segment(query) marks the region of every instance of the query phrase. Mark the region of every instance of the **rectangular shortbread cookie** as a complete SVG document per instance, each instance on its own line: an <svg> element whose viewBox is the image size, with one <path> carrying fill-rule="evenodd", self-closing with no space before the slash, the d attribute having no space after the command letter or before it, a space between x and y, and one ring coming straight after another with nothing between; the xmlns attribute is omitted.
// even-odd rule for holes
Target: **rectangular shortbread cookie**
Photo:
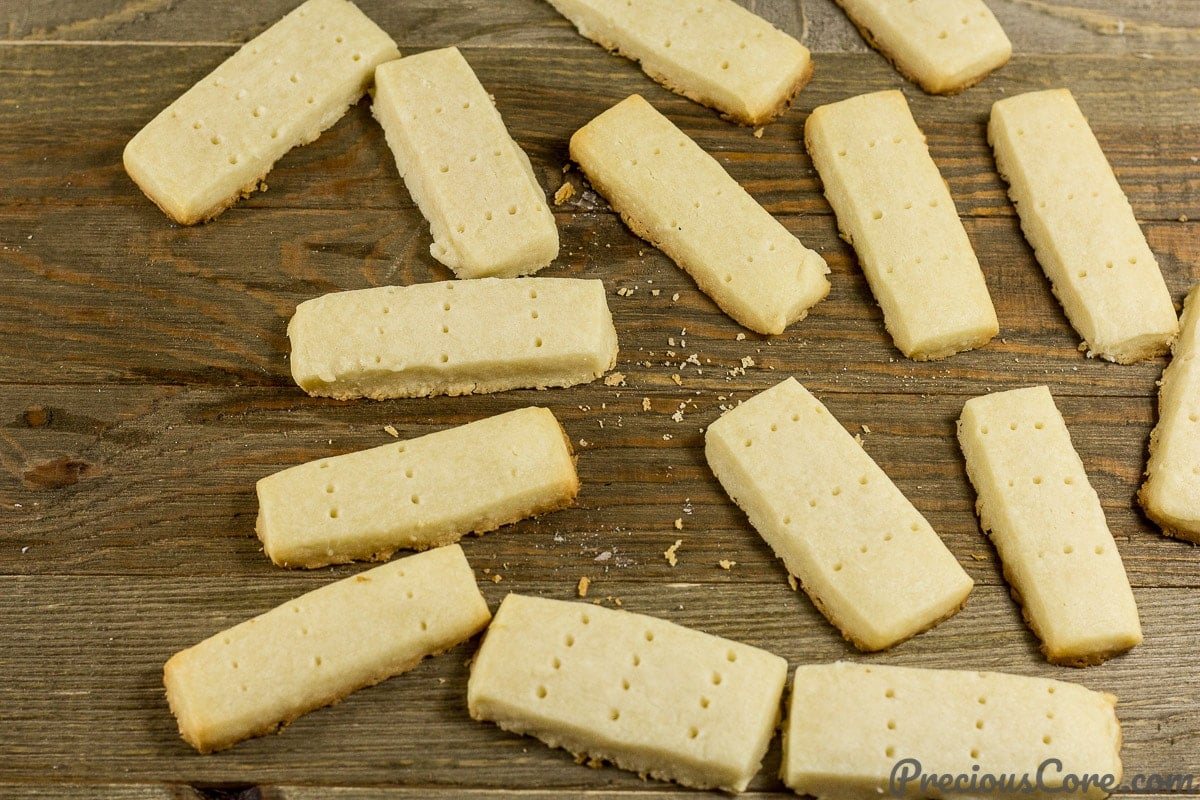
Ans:
<svg viewBox="0 0 1200 800"><path fill-rule="evenodd" d="M784 735L781 776L785 784L798 793L839 800L877 800L882 797L924 798L1035 797L1063 796L1101 798L1118 788L1124 770L1120 759L1121 729L1115 711L1116 697L1062 681L989 672L913 668L840 662L826 665L803 665L796 668ZM1088 786L1082 786L1083 776L1090 776Z"/></svg>
<svg viewBox="0 0 1200 800"><path fill-rule="evenodd" d="M430 226L433 241L429 252L461 278L510 277L536 272L557 257L559 242L556 224L526 154L511 137L489 95L457 48L449 47L385 63L376 70L373 113L383 127L400 174Z"/></svg>
<svg viewBox="0 0 1200 800"><path fill-rule="evenodd" d="M452 543L468 532L480 534L533 515L569 506L580 489L570 444L551 410L531 406L406 441L306 463L263 478L256 484L259 503L257 533L269 558L280 566L317 567L359 559L384 560L399 548L424 549Z"/></svg>
<svg viewBox="0 0 1200 800"><path fill-rule="evenodd" d="M866 278L883 311L884 322L895 343L906 356L919 360L937 359L986 344L998 331L998 322L980 266L944 180L930 156L924 136L912 116L903 94L895 90L862 95L814 109L804 129L807 149L819 173L843 237L854 246Z"/></svg>
<svg viewBox="0 0 1200 800"><path fill-rule="evenodd" d="M468 687L468 705L472 718L494 722L506 730L529 735L583 757L611 761L621 768L694 787L742 791L758 771L778 721L788 662L769 652L652 617L587 604L510 594L502 603L473 662Z"/></svg>
<svg viewBox="0 0 1200 800"><path fill-rule="evenodd" d="M1200 544L1200 360L1200 284L1192 288L1185 302L1182 318L1182 331L1173 348L1173 358L1163 374L1159 394L1159 419L1150 439L1150 455L1146 472L1147 478L1139 493L1139 500L1147 515L1169 535Z"/></svg>
<svg viewBox="0 0 1200 800"><path fill-rule="evenodd" d="M237 201L255 191L277 160L294 147L312 142L367 91L377 64L400 57L396 43L348 0L308 0L247 44L162 111L129 142L124 151L124 168L146 195L177 223L189 225L211 219Z"/></svg>
<svg viewBox="0 0 1200 800"><path fill-rule="evenodd" d="M825 260L804 245L749 195L712 157L639 95L633 95L604 112L575 133L570 140L570 155L633 231L672 257L723 310L743 326L761 333L779 334L827 295L830 287Z"/></svg>
<svg viewBox="0 0 1200 800"><path fill-rule="evenodd" d="M594 380L614 365L618 350L617 337L601 281L557 278L473 279L331 293L299 304L289 326L292 377L308 394L343 399L366 397L374 399L497 392L517 388L565 387Z"/></svg>
<svg viewBox="0 0 1200 800"><path fill-rule="evenodd" d="M925 91L935 94L953 94L972 86L1009 61L1012 51L1011 42L983 0L850 0L836 0L869 44L878 50L907 78L919 84Z"/></svg>
<svg viewBox="0 0 1200 800"><path fill-rule="evenodd" d="M749 399L707 427L705 453L712 470L734 502L746 512L750 522L803 587L819 610L856 646L864 650L883 650L941 622L962 608L974 583L923 517L827 409L792 377Z"/></svg>
<svg viewBox="0 0 1200 800"><path fill-rule="evenodd" d="M1099 501L1047 386L993 393L967 400L958 424L958 436L966 461L967 473L978 494L976 508L983 528L995 545L1015 598L1021 603L1027 622L1042 641L1043 654L1053 663L1080 666L1099 663L1140 643L1142 636L1136 604L1122 562Z"/></svg>
<svg viewBox="0 0 1200 800"><path fill-rule="evenodd" d="M1027 93L998 101L993 105L987 132L1000 175L1009 183L1009 194L1020 217L1021 226L1070 321L1091 355L1120 363L1130 363L1166 353L1179 328L1176 313L1157 262L1096 139L1069 90L1061 89Z"/></svg>
<svg viewBox="0 0 1200 800"><path fill-rule="evenodd" d="M585 37L640 64L646 74L669 89L721 112L724 117L748 125L764 125L785 111L812 76L813 66L808 48L774 26L731 0L696 0L686 3L675 0L548 0Z"/></svg>
<svg viewBox="0 0 1200 800"><path fill-rule="evenodd" d="M335 702L354 691L413 668L424 657L444 651L485 628L491 616L460 546L452 545L402 559L325 586L227 630L173 656L163 668L168 702L184 739L203 753L224 749L244 739L269 733L307 712Z"/></svg>

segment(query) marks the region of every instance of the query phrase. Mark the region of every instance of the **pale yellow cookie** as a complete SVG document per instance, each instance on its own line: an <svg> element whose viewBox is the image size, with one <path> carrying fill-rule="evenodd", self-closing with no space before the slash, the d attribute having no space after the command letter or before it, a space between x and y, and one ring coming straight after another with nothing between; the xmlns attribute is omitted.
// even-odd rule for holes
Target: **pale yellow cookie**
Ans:
<svg viewBox="0 0 1200 800"><path fill-rule="evenodd" d="M836 0L869 44L877 49L907 78L919 84L925 91L935 94L953 94L968 88L1008 62L1012 52L1011 42L983 0Z"/></svg>
<svg viewBox="0 0 1200 800"><path fill-rule="evenodd" d="M763 650L650 617L589 604L510 594L504 599L473 661L468 689L468 705L472 718L494 722L506 730L530 735L584 758L611 761L621 768L694 787L741 792L758 770L776 727L788 662Z"/></svg>
<svg viewBox="0 0 1200 800"><path fill-rule="evenodd" d="M511 137L489 95L457 48L449 47L385 63L376 70L373 112L383 127L402 179L429 223L433 239L429 252L461 278L502 277L530 274L549 264L558 254L559 242L555 221L526 154Z"/></svg>
<svg viewBox="0 0 1200 800"><path fill-rule="evenodd" d="M803 665L796 668L783 741L782 781L795 791L824 800L877 800L881 798L1086 797L1098 800L1118 788L1122 777L1120 724L1115 713L1116 697L1067 682L990 672L928 669L840 662L826 665Z"/></svg>
<svg viewBox="0 0 1200 800"><path fill-rule="evenodd" d="M1200 544L1200 320L1200 284L1192 288L1185 302L1181 334L1175 343L1173 358L1163 374L1159 396L1159 418L1150 440L1150 454L1145 481L1139 493L1139 500L1147 515L1163 529L1163 533Z"/></svg>
<svg viewBox="0 0 1200 800"><path fill-rule="evenodd" d="M805 144L824 185L825 194L835 212L842 236L856 249L860 265L882 310L886 327L898 349L915 360L937 359L984 345L998 333L998 321L982 272L946 184L928 152L924 135L917 125L901 92L893 90L863 95L816 108L805 123Z"/></svg>
<svg viewBox="0 0 1200 800"><path fill-rule="evenodd" d="M646 74L673 91L722 112L725 117L747 125L764 125L785 111L811 77L814 66L807 48L757 15L730 0L548 0L585 37L640 63Z"/></svg>
<svg viewBox="0 0 1200 800"><path fill-rule="evenodd" d="M517 388L565 387L594 380L614 365L618 352L617 337L601 281L563 278L485 278L333 293L300 303L288 327L292 377L308 394L345 399L365 396L374 399L497 392Z"/></svg>
<svg viewBox="0 0 1200 800"><path fill-rule="evenodd" d="M707 427L704 450L709 464L723 487L824 615L856 646L864 650L883 650L941 622L962 608L974 584L925 519L827 409L792 377L744 402Z"/></svg>
<svg viewBox="0 0 1200 800"><path fill-rule="evenodd" d="M958 425L958 438L966 459L967 473L978 494L976 506L982 527L995 545L1013 593L1023 607L1025 618L1042 641L1042 650L1051 662L1079 667L1099 663L1140 643L1142 636L1137 608L1124 567L1098 498L1071 443L1069 432L1046 386L976 396L965 403Z"/></svg>
<svg viewBox="0 0 1200 800"><path fill-rule="evenodd" d="M452 545L411 556L326 585L177 653L165 664L164 677L168 703L178 722L182 738L202 752L224 749L244 739L272 732L303 714L339 700L354 691L411 669L425 657L444 651L486 627L490 613L459 545Z"/></svg>
<svg viewBox="0 0 1200 800"><path fill-rule="evenodd" d="M995 102L987 129L1000 175L1009 182L1009 194L1021 219L1021 226L1070 322L1082 338L1089 355L1128 364L1166 353L1179 328L1176 313L1158 264L1097 141L1069 90L1060 89L1027 93Z"/></svg>
<svg viewBox="0 0 1200 800"><path fill-rule="evenodd" d="M348 0L308 0L247 44L162 111L129 142L124 151L124 168L146 195L177 223L188 225L208 220L257 189L276 161L294 147L314 141L322 131L334 124L368 89L377 64L400 57L395 42Z"/></svg>
<svg viewBox="0 0 1200 800"><path fill-rule="evenodd" d="M454 542L467 533L480 534L524 518L570 505L579 489L570 443L550 410L531 406L405 441L298 465L259 480L257 532L268 558L282 566L316 567L359 559L387 559L397 548L424 549Z"/></svg>
<svg viewBox="0 0 1200 800"><path fill-rule="evenodd" d="M759 333L778 334L807 314L830 290L825 259L805 246L748 194L721 165L639 95L633 95L596 117L571 137L570 155L633 231L670 256L724 312L743 325Z"/></svg>

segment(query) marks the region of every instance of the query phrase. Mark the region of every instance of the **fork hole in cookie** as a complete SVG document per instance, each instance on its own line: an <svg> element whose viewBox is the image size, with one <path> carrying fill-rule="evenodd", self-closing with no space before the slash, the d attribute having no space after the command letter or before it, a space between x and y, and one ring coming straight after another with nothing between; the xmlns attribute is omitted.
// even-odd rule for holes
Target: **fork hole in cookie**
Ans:
<svg viewBox="0 0 1200 800"><path fill-rule="evenodd" d="M544 699L548 694L547 690L545 686L538 686L536 690L536 696L540 699Z"/></svg>
<svg viewBox="0 0 1200 800"><path fill-rule="evenodd" d="M696 726L691 726L688 731L688 735L689 739L696 739L699 734L699 730Z"/></svg>
<svg viewBox="0 0 1200 800"><path fill-rule="evenodd" d="M618 721L620 717L620 712L617 708L612 708L609 712L609 717L611 721Z"/></svg>

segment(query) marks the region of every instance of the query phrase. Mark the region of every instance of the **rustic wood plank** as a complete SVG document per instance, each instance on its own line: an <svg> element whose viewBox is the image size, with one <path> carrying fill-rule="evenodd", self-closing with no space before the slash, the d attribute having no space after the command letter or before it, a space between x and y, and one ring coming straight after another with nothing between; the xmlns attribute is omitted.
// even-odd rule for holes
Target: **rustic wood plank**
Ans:
<svg viewBox="0 0 1200 800"><path fill-rule="evenodd" d="M174 651L312 587L314 576L282 571L269 581L232 575L202 578L64 575L0 579L7 601L0 610L0 664L8 678L0 688L0 781L16 782L50 774L62 781L236 783L445 785L534 789L656 789L631 774L612 769L593 770L573 764L570 755L470 720L465 711L466 663L476 644L462 645L411 672L297 720L282 736L251 740L216 756L200 756L179 739L163 698L160 666ZM1146 644L1100 667L1075 672L1046 664L1003 588L982 586L959 616L889 653L870 657L875 663L990 669L1071 680L1118 694L1125 735L1123 759L1131 772L1193 772L1200 727L1200 699L1172 681L1148 682L1146 675L1165 674L1192 654L1200 620L1176 612L1190 601L1188 590L1137 591L1146 625ZM658 581L616 581L609 589L626 607L775 650L795 665L858 656L810 607L783 584L724 586ZM509 589L569 598L569 586L541 581L495 584L481 584L493 607ZM753 790L779 790L777 739ZM57 665L52 681L42 675L47 662ZM745 608L773 610L748 617Z"/></svg>
<svg viewBox="0 0 1200 800"><path fill-rule="evenodd" d="M704 460L701 429L727 406L782 379L780 372L753 368L722 394L685 388L577 387L569 391L515 392L479 397L422 399L384 403L338 403L275 390L159 387L91 388L6 387L2 406L14 410L0 430L0 492L5 524L0 529L0 570L7 574L251 575L270 582L280 573L263 556L253 530L257 508L254 481L293 464L394 441L382 428L391 424L404 439L533 403L553 408L577 448L583 488L576 507L514 525L469 542L477 566L494 570L507 582L552 577L566 587L588 575L601 595L610 581L679 581L719 585L782 584L786 573L714 479ZM980 532L954 432L964 396L817 392L929 520L974 578L984 585L1001 584L994 551ZM1150 400L1061 395L1058 399L1136 587L1200 586L1200 549L1161 536L1134 505L1153 412ZM661 553L680 538L679 565L671 569ZM316 576L354 574L358 565L322 571ZM738 562L729 572L718 567L720 559ZM685 402L681 423L670 416ZM642 411L642 397L651 399L651 412Z"/></svg>
<svg viewBox="0 0 1200 800"><path fill-rule="evenodd" d="M136 224L108 209L12 208L0 217L0 382L25 383L116 381L292 387L287 361L286 323L298 302L330 291L451 278L451 274L428 254L429 232L415 209L355 212L352 219L337 211L234 209L210 226L183 229L165 224L155 208L141 210L147 218ZM1001 336L982 349L923 364L906 360L893 346L851 249L838 239L832 216L808 215L781 218L794 233L825 256L832 270L832 294L782 336L766 338L743 330L725 315L665 256L631 234L612 214L575 210L557 215L563 244L558 262L542 274L604 279L622 342L619 366L633 387L669 387L672 373L686 373L688 389L722 392L731 384L729 373L746 355L768 368L830 391L969 393L1039 380L1061 393L1149 396L1164 364L1162 359L1124 367L1086 358L1013 218L968 218L965 222L989 281L1001 325ZM1162 222L1144 226L1175 298L1200 278L1200 243L1196 223ZM678 364L694 353L708 369ZM617 288L635 289L631 297L615 296Z"/></svg>
<svg viewBox="0 0 1200 800"><path fill-rule="evenodd" d="M0 39L27 42L63 42L97 40L116 42L245 42L295 6L295 0L224 5L219 14L201 0L79 0L67 3L14 4L0 28ZM993 0L989 4L1020 52L1071 53L1105 52L1118 54L1192 52L1200 38L1200 19L1190 0L1159 0L1152 4L1125 4L1118 11L1110 0ZM434 0L410 0L402 5L376 0L361 0L359 5L397 40L403 50L462 44L495 48L513 46L561 49L583 44L572 28L546 4L535 0L481 0L466 6ZM737 0L819 52L867 51L865 43L832 0L800 0L794 3L775 0Z"/></svg>
<svg viewBox="0 0 1200 800"><path fill-rule="evenodd" d="M1195 199L1200 187L1200 171L1190 159L1200 153L1200 89L1193 81L1198 59L1178 57L1154 59L1095 57L1019 56L1001 73L975 89L952 98L930 97L910 87L882 60L867 54L831 55L819 60L816 75L792 109L755 140L748 129L724 123L712 112L662 89L628 61L585 49L559 52L548 62L537 49L467 49L465 53L485 86L492 92L514 138L528 151L542 185L551 192L561 183L569 136L594 116L632 92L643 93L701 145L717 154L735 177L773 213L830 213L801 142L804 118L813 107L862 92L899 87L906 92L963 216L1013 215L986 142L985 123L992 102L1010 93L1065 85L1073 89L1140 219L1173 221L1184 215L1200 218ZM170 223L138 190L121 168L121 150L138 129L223 58L223 53L179 47L0 47L13 96L0 99L0 170L11 177L0 197L0 206L97 204L123 208L123 223L164 229ZM365 100L314 143L287 154L268 177L271 189L239 204L238 208L392 209L413 207ZM124 75L156 75L156 79L130 87Z"/></svg>

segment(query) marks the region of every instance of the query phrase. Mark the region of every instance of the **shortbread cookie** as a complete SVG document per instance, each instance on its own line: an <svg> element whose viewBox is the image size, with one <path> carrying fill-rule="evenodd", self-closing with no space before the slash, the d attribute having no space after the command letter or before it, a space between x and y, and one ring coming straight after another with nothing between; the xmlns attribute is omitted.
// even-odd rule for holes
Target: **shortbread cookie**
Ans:
<svg viewBox="0 0 1200 800"><path fill-rule="evenodd" d="M869 44L878 50L907 78L919 84L925 91L935 94L953 94L972 86L1009 61L1012 51L1011 42L983 0L847 0L836 0Z"/></svg>
<svg viewBox="0 0 1200 800"><path fill-rule="evenodd" d="M976 508L983 528L995 545L1015 598L1022 604L1026 620L1042 641L1043 654L1053 663L1075 666L1095 665L1134 646L1143 640L1137 608L1122 562L1099 501L1048 388L1041 386L975 397L966 402L958 425L958 437L966 459L967 473L978 494Z"/></svg>
<svg viewBox="0 0 1200 800"><path fill-rule="evenodd" d="M552 412L544 408L528 407L406 441L306 463L261 479L256 486L260 507L256 528L268 557L279 566L317 567L359 559L384 560L400 547L421 550L454 542L467 533L480 534L521 519L570 505L580 489L570 445Z"/></svg>
<svg viewBox="0 0 1200 800"><path fill-rule="evenodd" d="M821 611L856 646L864 650L883 650L941 622L962 608L974 583L923 517L827 409L792 377L749 399L707 427L706 459L724 488Z"/></svg>
<svg viewBox="0 0 1200 800"><path fill-rule="evenodd" d="M532 735L554 747L566 748L578 757L611 761L621 768L694 787L742 791L758 770L778 721L788 662L766 651L651 617L593 605L510 594L502 603L473 661L468 688L468 706L473 719L492 721L505 730Z"/></svg>
<svg viewBox="0 0 1200 800"><path fill-rule="evenodd" d="M1184 305L1182 332L1173 349L1173 359L1163 373L1159 395L1159 419L1150 439L1150 455L1146 473L1147 478L1138 495L1140 503L1149 518L1159 525L1167 535L1200 543L1200 360L1200 288L1199 284L1191 289Z"/></svg>
<svg viewBox="0 0 1200 800"><path fill-rule="evenodd" d="M784 112L812 76L813 64L807 47L731 0L698 0L688 3L672 0L548 0L585 37L640 64L647 75L673 91L720 111L725 118L756 127L767 123Z"/></svg>
<svg viewBox="0 0 1200 800"><path fill-rule="evenodd" d="M490 614L460 547L452 545L402 559L322 587L216 635L173 656L163 668L168 702L184 739L203 753L224 749L244 739L271 732L307 712L335 702L354 691L413 668L424 657L444 651L486 627Z"/></svg>
<svg viewBox="0 0 1200 800"><path fill-rule="evenodd" d="M433 241L429 252L461 278L508 277L533 273L549 264L558 254L559 242L555 221L526 154L510 136L491 98L457 48L449 47L385 63L376 70L373 112L383 127L400 174L430 226Z"/></svg>
<svg viewBox="0 0 1200 800"><path fill-rule="evenodd" d="M246 45L161 112L128 143L124 151L124 168L146 195L177 223L190 225L213 218L241 198L257 190L276 161L294 147L312 142L366 92L377 65L400 56L396 43L348 0L308 0Z"/></svg>
<svg viewBox="0 0 1200 800"><path fill-rule="evenodd" d="M863 95L816 108L807 120L805 131L806 147L819 173L843 237L854 246L866 278L883 311L884 322L898 349L914 360L938 359L986 344L998 331L998 322L979 263L957 213L951 194L930 156L923 136L901 92L893 90Z"/></svg>
<svg viewBox="0 0 1200 800"><path fill-rule="evenodd" d="M557 278L484 279L337 292L300 303L289 325L292 377L308 394L343 399L366 397L374 399L497 392L517 388L565 387L594 380L614 365L618 350L617 337L601 281Z"/></svg>
<svg viewBox="0 0 1200 800"><path fill-rule="evenodd" d="M802 665L796 669L784 734L781 776L785 784L798 793L839 800L877 800L882 797L955 798L1050 796L1101 798L1118 788L1123 772L1120 756L1121 730L1115 711L1116 697L1068 682L988 672L913 668L840 662L826 665Z"/></svg>
<svg viewBox="0 0 1200 800"><path fill-rule="evenodd" d="M1027 93L995 102L987 129L1000 175L1009 183L1009 194L1021 218L1021 226L1070 321L1090 355L1121 363L1130 363L1164 354L1178 332L1176 313L1162 275L1129 204L1091 130L1069 90L1063 89Z"/></svg>
<svg viewBox="0 0 1200 800"><path fill-rule="evenodd" d="M779 334L827 295L830 287L824 258L807 248L748 194L719 164L639 95L633 95L593 119L570 138L570 155L635 233L661 249L694 278L699 287L740 324L760 333Z"/></svg>

